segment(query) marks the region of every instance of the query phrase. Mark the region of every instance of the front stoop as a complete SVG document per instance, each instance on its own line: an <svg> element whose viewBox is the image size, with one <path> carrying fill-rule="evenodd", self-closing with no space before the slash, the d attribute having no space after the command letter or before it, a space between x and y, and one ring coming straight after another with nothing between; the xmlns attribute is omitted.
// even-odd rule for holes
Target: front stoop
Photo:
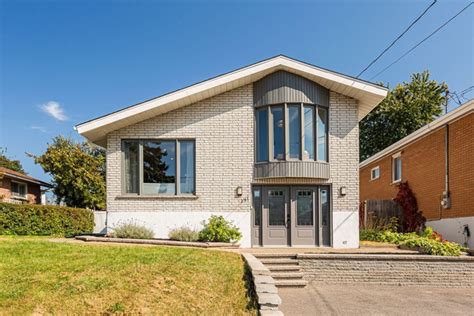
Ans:
<svg viewBox="0 0 474 316"><path fill-rule="evenodd" d="M298 260L295 254L255 254L255 257L259 259L269 270L271 275L275 281L275 285L278 287L304 287L307 285L307 281L303 279L304 274L301 272Z"/></svg>

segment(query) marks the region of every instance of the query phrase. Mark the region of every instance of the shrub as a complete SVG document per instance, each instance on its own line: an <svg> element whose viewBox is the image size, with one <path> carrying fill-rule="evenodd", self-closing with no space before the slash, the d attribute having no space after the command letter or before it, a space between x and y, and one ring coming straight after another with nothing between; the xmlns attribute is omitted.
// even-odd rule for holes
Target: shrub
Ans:
<svg viewBox="0 0 474 316"><path fill-rule="evenodd" d="M421 231L424 227L426 220L418 208L416 197L406 181L399 184L399 190L394 200L394 201L398 203L402 209L403 214L402 219L402 228L401 226L403 232L410 232Z"/></svg>
<svg viewBox="0 0 474 316"><path fill-rule="evenodd" d="M155 236L152 230L147 228L144 226L133 223L125 223L113 228L114 229L111 235L116 238L120 238L141 239L151 239Z"/></svg>
<svg viewBox="0 0 474 316"><path fill-rule="evenodd" d="M360 231L360 240L383 242L391 243L405 246L411 248L417 248L423 253L432 255L449 256L459 256L463 248L458 244L446 241L443 240L440 234L436 233L431 227L426 227L424 231L419 234L413 232L409 233L401 233L385 230L366 229Z"/></svg>
<svg viewBox="0 0 474 316"><path fill-rule="evenodd" d="M216 216L214 215L210 217L209 222L206 223L204 220L203 224L204 228L200 231L199 235L199 239L203 241L220 242L235 242L241 239L242 235L238 227L237 227L228 221L222 216Z"/></svg>
<svg viewBox="0 0 474 316"><path fill-rule="evenodd" d="M69 236L84 233L92 232L94 225L94 216L91 210L76 208L48 205L15 204L5 203L0 203L0 235L28 235L45 236L49 235L56 236Z"/></svg>
<svg viewBox="0 0 474 316"><path fill-rule="evenodd" d="M198 241L199 239L199 232L190 228L186 227L182 226L184 227L176 228L170 231L168 235L171 240L184 241Z"/></svg>

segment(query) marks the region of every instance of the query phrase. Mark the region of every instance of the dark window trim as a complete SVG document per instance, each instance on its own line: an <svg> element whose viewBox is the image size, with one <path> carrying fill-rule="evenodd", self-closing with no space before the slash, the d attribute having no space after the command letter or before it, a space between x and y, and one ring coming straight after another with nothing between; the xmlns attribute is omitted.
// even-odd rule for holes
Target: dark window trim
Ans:
<svg viewBox="0 0 474 316"><path fill-rule="evenodd" d="M175 178L175 194L156 194L152 196L167 196L171 197L182 196L196 196L196 138L123 138L121 141L121 196L138 197L146 197L150 196L143 193L143 143L149 141L175 141L175 146L176 171ZM190 193L181 193L180 190L180 148L179 143L183 141L192 141L194 144L193 160L194 158L194 175L193 179L194 188L194 192ZM139 176L138 193L126 193L125 172L124 142L138 142L139 148Z"/></svg>
<svg viewBox="0 0 474 316"><path fill-rule="evenodd" d="M22 182L13 180L11 180L10 190L13 197L22 198L26 198L28 194L28 185L26 182ZM25 193L26 194L22 195L18 192L14 192L13 189L12 183L13 185L13 183L17 184L19 187L20 185L25 187Z"/></svg>

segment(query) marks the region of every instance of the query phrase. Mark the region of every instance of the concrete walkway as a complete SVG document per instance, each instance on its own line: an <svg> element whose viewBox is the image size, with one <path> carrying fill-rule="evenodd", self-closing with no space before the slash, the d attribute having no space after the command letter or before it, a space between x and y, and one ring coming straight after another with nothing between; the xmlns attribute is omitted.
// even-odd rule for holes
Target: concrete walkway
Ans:
<svg viewBox="0 0 474 316"><path fill-rule="evenodd" d="M474 288L451 288L417 287L384 286L374 285L327 285L310 282L306 288L299 289L291 288L279 288L279 294L282 300L281 310L286 316L301 315L472 315L474 307Z"/></svg>

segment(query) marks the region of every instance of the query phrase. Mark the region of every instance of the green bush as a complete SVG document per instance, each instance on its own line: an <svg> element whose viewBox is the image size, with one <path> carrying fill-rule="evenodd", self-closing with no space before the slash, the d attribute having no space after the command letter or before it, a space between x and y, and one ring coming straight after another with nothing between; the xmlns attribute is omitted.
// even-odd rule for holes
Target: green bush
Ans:
<svg viewBox="0 0 474 316"><path fill-rule="evenodd" d="M426 227L424 231L419 234L413 232L411 233L399 233L387 230L367 229L360 231L360 240L383 242L401 245L411 248L417 248L423 253L432 255L449 256L459 256L463 248L459 244L446 241L430 227Z"/></svg>
<svg viewBox="0 0 474 316"><path fill-rule="evenodd" d="M223 216L218 216L212 215L207 223L204 220L203 224L204 228L200 231L199 235L199 239L203 241L218 242L235 242L241 239L242 235L238 227L237 227L230 222L226 220Z"/></svg>
<svg viewBox="0 0 474 316"><path fill-rule="evenodd" d="M18 204L0 203L0 235L26 235L45 236L49 235L56 236L68 236L91 232L93 231L94 223L94 216L91 210L58 206L46 205Z"/></svg>
<svg viewBox="0 0 474 316"><path fill-rule="evenodd" d="M171 240L184 241L190 241L188 242L194 241L198 241L199 239L199 232L190 228L186 227L182 226L184 227L177 228L170 231L168 235Z"/></svg>
<svg viewBox="0 0 474 316"><path fill-rule="evenodd" d="M119 238L142 239L151 239L155 236L152 230L147 228L144 226L133 223L125 223L113 228L111 236L115 238Z"/></svg>

